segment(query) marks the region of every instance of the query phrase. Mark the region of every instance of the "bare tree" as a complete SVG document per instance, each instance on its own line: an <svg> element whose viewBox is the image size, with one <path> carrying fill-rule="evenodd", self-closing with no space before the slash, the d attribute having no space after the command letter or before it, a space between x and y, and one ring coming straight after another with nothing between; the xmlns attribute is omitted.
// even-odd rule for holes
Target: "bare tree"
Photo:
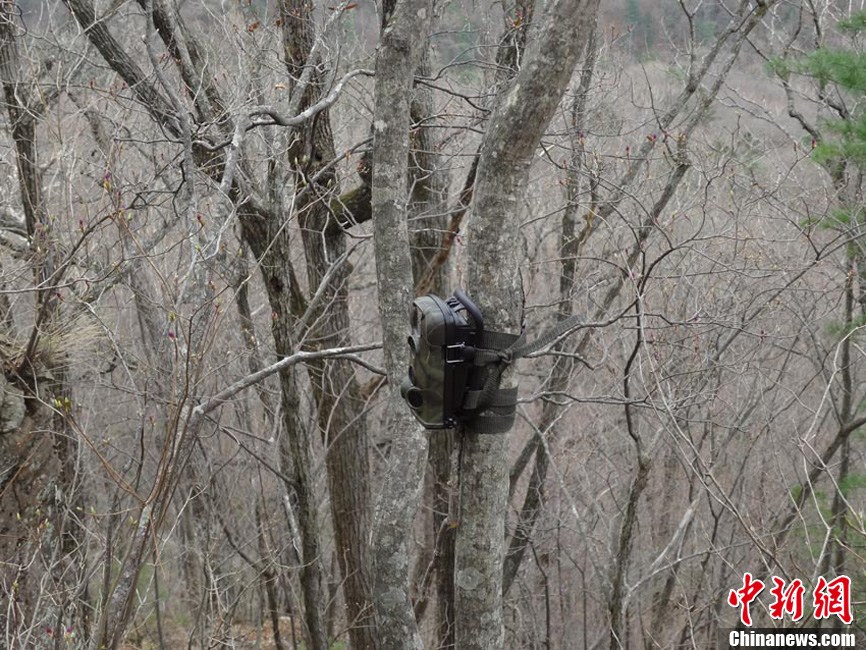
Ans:
<svg viewBox="0 0 866 650"><path fill-rule="evenodd" d="M857 119L859 95L808 66L813 52L832 46L859 52L860 42L843 29L849 9L837 2L677 2L556 0L543 6L524 0L493 6L408 0L380 4L278 1L221 5L173 0L28 2L0 2L0 178L0 344L4 371L0 419L0 546L3 641L9 647L243 646L290 648L705 647L739 617L726 598L744 574L812 580L855 571L865 526L856 505L862 494L862 220L849 218L862 200L860 164L821 153L837 136L826 119ZM398 395L407 363L406 311L416 293L448 293L462 286L482 308L487 328L532 340L560 321L580 314L577 330L507 369L502 388L520 398L509 434L421 431ZM769 625L763 594L754 617ZM855 609L863 588L853 580Z"/></svg>
<svg viewBox="0 0 866 650"><path fill-rule="evenodd" d="M501 94L486 132L475 185L470 250L469 281L493 331L515 332L520 330L519 274L502 269L517 270L517 206L533 153L566 88L589 33L598 3L567 2L550 4L533 25L539 38L531 41L522 66L512 85ZM469 429L461 441L462 449L459 528L456 543L456 646L463 648L499 647L505 644L502 611L502 571L507 484L505 438L477 433ZM501 389L509 390L515 385L514 375L506 372ZM582 38L572 38L575 30Z"/></svg>

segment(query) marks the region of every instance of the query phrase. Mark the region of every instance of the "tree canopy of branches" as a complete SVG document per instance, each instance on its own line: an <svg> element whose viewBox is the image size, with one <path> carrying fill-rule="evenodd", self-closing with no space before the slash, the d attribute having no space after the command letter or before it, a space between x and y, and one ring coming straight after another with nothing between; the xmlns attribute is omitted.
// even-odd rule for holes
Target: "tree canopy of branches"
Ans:
<svg viewBox="0 0 866 650"><path fill-rule="evenodd" d="M0 0L0 647L16 648L274 647L280 650L709 647L741 618L729 601L748 572L765 583L802 581L809 597L820 580L849 577L854 624L808 611L799 625L864 636L859 621L864 597L866 368L861 335L866 322L863 8L832 0L614 0L515 0L497 4L408 0L318 2L311 0ZM581 324L504 372L503 387L519 389L518 421L508 434L422 430L399 395L409 359L407 310L420 293L445 295L462 286L482 309L488 329L533 338L577 314ZM758 627L794 624L771 616L769 587L751 607Z"/></svg>

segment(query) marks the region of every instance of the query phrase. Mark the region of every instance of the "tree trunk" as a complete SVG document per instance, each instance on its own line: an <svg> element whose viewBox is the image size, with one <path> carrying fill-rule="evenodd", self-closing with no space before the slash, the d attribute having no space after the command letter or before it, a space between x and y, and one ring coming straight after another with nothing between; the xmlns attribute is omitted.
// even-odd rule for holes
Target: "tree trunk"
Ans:
<svg viewBox="0 0 866 650"><path fill-rule="evenodd" d="M485 328L500 332L520 332L522 315L519 250L519 206L533 154L561 99L589 33L599 0L554 0L535 21L523 65L511 86L502 93L485 135L476 181L473 216L468 236L469 288L485 317ZM505 521L508 487L507 436L478 434L470 429L464 432L461 469L460 516L456 544L456 644L461 650L505 647L502 611L502 575L505 546ZM503 375L502 387L509 388L517 385L513 368Z"/></svg>
<svg viewBox="0 0 866 650"><path fill-rule="evenodd" d="M319 430L326 448L326 465L337 553L352 647L361 650L374 648L375 636L371 622L369 543L371 516L370 474L367 425L364 413L366 407L351 362L337 359L310 363L308 367L316 403ZM349 323L347 286L349 271L343 230L328 228L329 218L321 201L303 208L300 216L307 263L307 273L314 293L325 282L322 305L311 320L316 324L307 333L309 347L340 347L349 341ZM332 264L339 265L339 269L331 269ZM321 152L319 145L313 149Z"/></svg>
<svg viewBox="0 0 866 650"><path fill-rule="evenodd" d="M0 610L0 628L12 632L23 631L36 622L36 601L47 596L55 621L89 628L87 603L70 606L85 591L83 530L74 508L81 505L81 477L78 471L78 439L66 421L72 407L64 362L65 350L52 350L42 344L63 325L53 284L59 256L43 198L43 180L38 158L37 125L45 107L45 96L36 97L31 93L18 48L18 34L22 32L15 18L21 11L12 0L0 0L0 79L13 142L19 190L31 258L35 302L33 319L22 332L15 332L16 319L5 296L0 306L4 314L0 323L0 358L6 373L0 381L0 559L0 584L12 586L12 592L6 595L11 606ZM77 609L79 622L65 617ZM14 342L23 337L27 345Z"/></svg>
<svg viewBox="0 0 866 650"><path fill-rule="evenodd" d="M379 648L423 648L409 594L409 569L411 532L421 492L426 455L426 436L409 412L400 395L400 385L409 364L409 352L406 343L406 319L414 294L407 219L407 164L409 157L410 104L415 70L426 40L433 10L431 0L400 0L383 30L376 68L376 118L374 125L372 200L379 306L389 384L389 430L395 432L386 465L384 486L377 504L376 525L374 598Z"/></svg>
<svg viewBox="0 0 866 650"><path fill-rule="evenodd" d="M301 539L301 585L305 610L305 637L312 650L327 650L328 646L324 613L326 601L323 580L323 563L320 535L320 527L314 480L311 474L313 463L310 430L300 419L300 404L295 365L279 371L283 431L279 449L280 469L292 480L288 487L296 508ZM289 259L289 233L272 220L264 222L257 213L241 211L240 215L244 238L260 264L272 317L272 330L276 353L279 358L290 355L297 349L292 324L294 318L293 298L298 292L290 266L285 260Z"/></svg>
<svg viewBox="0 0 866 650"><path fill-rule="evenodd" d="M561 221L559 242L560 260L560 275L557 318L563 321L574 314L573 295L577 279L577 260L581 245L592 225L596 207L597 187L590 186L591 203L585 213L585 230L578 234L576 228L581 210L579 202L581 174L586 170L586 149L578 134L584 132L587 126L587 99L597 56L597 25L593 23L584 58L584 63L573 106L571 128L575 142L566 182L567 207ZM566 408L558 399L548 399L543 402L538 434L527 443L535 447L535 463L518 517L516 528L510 540L504 566L503 593L507 595L519 569L532 535L536 522L542 513L545 503L545 484L549 460L548 453L555 444L559 427L558 422ZM546 389L554 394L565 394L571 380L575 361L567 356L557 356L553 361ZM555 351L565 351L566 341L559 341L553 346ZM540 436L547 436L546 440L539 440Z"/></svg>

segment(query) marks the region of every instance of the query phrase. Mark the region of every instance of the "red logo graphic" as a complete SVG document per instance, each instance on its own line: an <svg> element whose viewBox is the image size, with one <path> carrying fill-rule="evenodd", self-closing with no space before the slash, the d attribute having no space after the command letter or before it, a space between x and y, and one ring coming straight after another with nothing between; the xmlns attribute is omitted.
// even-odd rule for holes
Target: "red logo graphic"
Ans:
<svg viewBox="0 0 866 650"><path fill-rule="evenodd" d="M828 581L823 576L819 577L813 592L813 614L815 619L823 619L835 616L845 624L851 624L853 620L850 599L851 581L849 577L843 575ZM769 590L773 599L768 608L771 619L780 620L787 616L794 622L803 618L805 586L800 579L795 579L788 583L783 579L772 575L773 587ZM745 572L741 588L729 590L728 603L731 607L740 608L740 621L745 626L752 626L750 606L765 588L764 582L753 577L751 573Z"/></svg>
<svg viewBox="0 0 866 650"><path fill-rule="evenodd" d="M836 616L845 624L849 624L853 621L850 605L850 578L846 576L840 576L828 582L821 576L813 592L814 600L814 618L821 619Z"/></svg>
<svg viewBox="0 0 866 650"><path fill-rule="evenodd" d="M752 623L749 606L757 597L764 588L764 583L759 580L753 580L752 575L747 572L744 574L743 587L738 590L731 590L728 597L728 603L733 607L741 607L740 617L743 625L750 626Z"/></svg>
<svg viewBox="0 0 866 650"><path fill-rule="evenodd" d="M782 619L785 614L789 614L792 621L797 621L803 617L803 599L805 588L801 580L797 579L793 580L787 587L785 581L773 575L772 580L775 586L770 591L775 600L770 604L769 611L771 618L776 619Z"/></svg>

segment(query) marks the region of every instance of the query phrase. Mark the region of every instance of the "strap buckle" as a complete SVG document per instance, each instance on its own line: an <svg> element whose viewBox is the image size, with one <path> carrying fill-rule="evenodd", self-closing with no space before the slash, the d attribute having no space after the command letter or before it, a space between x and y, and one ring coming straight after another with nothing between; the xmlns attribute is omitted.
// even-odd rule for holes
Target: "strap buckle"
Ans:
<svg viewBox="0 0 866 650"><path fill-rule="evenodd" d="M465 360L464 352L466 347L465 343L458 343L460 344L445 345L445 357L444 362L447 364L452 364L463 363Z"/></svg>

